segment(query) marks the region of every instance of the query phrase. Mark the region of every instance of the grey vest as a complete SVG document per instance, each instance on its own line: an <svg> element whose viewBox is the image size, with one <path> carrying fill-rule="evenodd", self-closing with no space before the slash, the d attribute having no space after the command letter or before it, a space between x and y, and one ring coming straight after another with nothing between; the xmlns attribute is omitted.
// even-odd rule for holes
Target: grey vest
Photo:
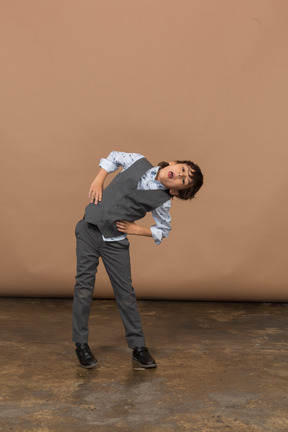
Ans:
<svg viewBox="0 0 288 432"><path fill-rule="evenodd" d="M168 200L170 197L168 190L137 190L137 185L140 178L153 166L146 158L141 158L124 171L119 173L111 182L103 192L102 201L96 205L93 203L88 204L85 209L85 220L89 223L97 225L102 234L107 238L116 237L122 235L115 225L116 221L123 220L131 222L143 218L147 212L156 208Z"/></svg>

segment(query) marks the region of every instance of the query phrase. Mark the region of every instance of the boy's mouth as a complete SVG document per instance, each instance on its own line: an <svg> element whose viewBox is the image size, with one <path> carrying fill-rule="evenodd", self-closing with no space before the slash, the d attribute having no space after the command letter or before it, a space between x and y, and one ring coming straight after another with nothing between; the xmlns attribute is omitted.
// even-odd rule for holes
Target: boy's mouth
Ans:
<svg viewBox="0 0 288 432"><path fill-rule="evenodd" d="M168 174L169 179L172 179L174 175L172 171L169 171Z"/></svg>

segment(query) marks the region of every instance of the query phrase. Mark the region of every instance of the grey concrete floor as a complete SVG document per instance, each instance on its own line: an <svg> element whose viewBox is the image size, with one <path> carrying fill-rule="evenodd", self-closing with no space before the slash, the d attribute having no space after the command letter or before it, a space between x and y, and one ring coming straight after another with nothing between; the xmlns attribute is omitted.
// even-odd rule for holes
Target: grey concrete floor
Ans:
<svg viewBox="0 0 288 432"><path fill-rule="evenodd" d="M93 300L91 311L89 344L100 364L92 370L85 370L78 365L71 338L71 315L72 299L23 299L1 298L0 303L1 348L0 353L0 431L35 432L62 431L100 432L117 431L158 432L196 431L203 432L228 431L243 432L288 431L288 346L287 331L288 323L287 304L200 302L138 301L148 346L158 362L158 368L153 370L142 370L132 365L130 349L126 345L122 325L114 300Z"/></svg>

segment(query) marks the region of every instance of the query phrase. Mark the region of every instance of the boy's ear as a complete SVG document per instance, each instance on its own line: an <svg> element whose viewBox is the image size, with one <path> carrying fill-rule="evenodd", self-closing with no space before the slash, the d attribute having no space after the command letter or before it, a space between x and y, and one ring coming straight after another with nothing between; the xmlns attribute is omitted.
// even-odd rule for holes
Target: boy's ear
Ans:
<svg viewBox="0 0 288 432"><path fill-rule="evenodd" d="M169 166L172 165L177 164L177 162L175 161L171 161L173 162L169 162Z"/></svg>
<svg viewBox="0 0 288 432"><path fill-rule="evenodd" d="M178 196L178 194L179 194L177 190L171 189L169 191L172 196Z"/></svg>

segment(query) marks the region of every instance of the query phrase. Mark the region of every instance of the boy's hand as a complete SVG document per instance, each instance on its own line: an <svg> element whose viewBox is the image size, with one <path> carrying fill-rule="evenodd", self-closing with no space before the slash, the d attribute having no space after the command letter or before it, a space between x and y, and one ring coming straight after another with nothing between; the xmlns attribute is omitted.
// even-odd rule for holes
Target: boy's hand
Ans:
<svg viewBox="0 0 288 432"><path fill-rule="evenodd" d="M99 181L100 180L95 179L92 183L90 187L88 197L92 199L90 201L92 204L93 200L95 200L95 204L96 204L102 200L103 186L103 182Z"/></svg>
<svg viewBox="0 0 288 432"><path fill-rule="evenodd" d="M88 197L92 199L90 201L92 204L95 199L95 204L98 204L102 199L103 187L105 179L107 175L107 171L102 168L99 171L99 172L94 180L91 185L89 190Z"/></svg>
<svg viewBox="0 0 288 432"><path fill-rule="evenodd" d="M126 234L137 235L143 236L152 237L152 233L150 229L150 228L141 227L134 222L130 222L121 220L116 222L116 225L119 231Z"/></svg>
<svg viewBox="0 0 288 432"><path fill-rule="evenodd" d="M138 233L139 226L134 222L122 221L118 221L117 220L116 225L119 231L128 234L132 234L137 235Z"/></svg>

